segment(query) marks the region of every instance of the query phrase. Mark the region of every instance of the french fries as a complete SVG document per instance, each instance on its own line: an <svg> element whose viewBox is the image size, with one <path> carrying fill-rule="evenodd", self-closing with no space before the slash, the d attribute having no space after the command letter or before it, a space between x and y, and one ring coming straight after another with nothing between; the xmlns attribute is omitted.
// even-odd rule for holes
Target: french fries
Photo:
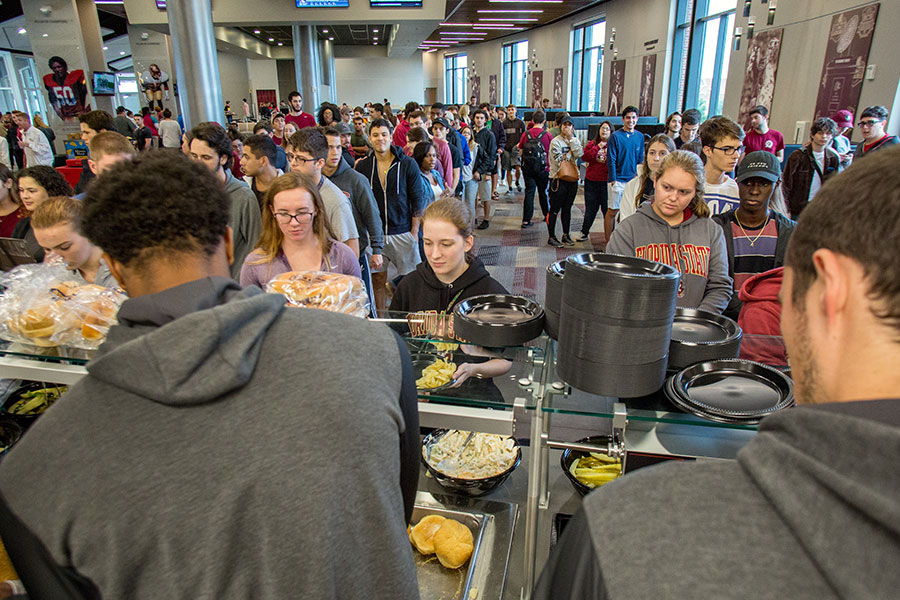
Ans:
<svg viewBox="0 0 900 600"><path fill-rule="evenodd" d="M435 362L429 365L422 371L422 376L415 382L418 389L431 389L442 386L451 381L453 375L457 369L457 365L452 362L448 362L438 358Z"/></svg>
<svg viewBox="0 0 900 600"><path fill-rule="evenodd" d="M569 472L580 482L592 489L605 484L621 476L621 461L602 454L592 452L588 455L575 458L569 468Z"/></svg>

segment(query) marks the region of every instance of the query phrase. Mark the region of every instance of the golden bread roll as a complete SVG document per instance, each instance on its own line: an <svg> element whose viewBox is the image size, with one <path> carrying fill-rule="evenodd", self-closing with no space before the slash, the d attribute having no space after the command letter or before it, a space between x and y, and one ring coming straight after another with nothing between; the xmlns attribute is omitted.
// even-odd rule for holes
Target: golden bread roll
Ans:
<svg viewBox="0 0 900 600"><path fill-rule="evenodd" d="M453 569L463 566L469 559L474 549L474 542L471 530L465 525L452 519L446 519L431 540L438 559L443 566Z"/></svg>
<svg viewBox="0 0 900 600"><path fill-rule="evenodd" d="M410 540L416 549L421 553L425 555L429 555L435 552L434 545L432 539L435 534L446 520L444 517L437 515L428 515L422 519L410 530L409 535Z"/></svg>
<svg viewBox="0 0 900 600"><path fill-rule="evenodd" d="M81 332L84 338L88 340L95 340L102 339L105 335L109 327L115 323L115 316L119 307L112 298L101 298L92 302L88 306L88 312L85 316L81 328Z"/></svg>
<svg viewBox="0 0 900 600"><path fill-rule="evenodd" d="M17 329L25 336L31 338L46 338L51 336L55 330L55 322L53 316L56 309L53 304L48 303L39 305L27 310L18 317Z"/></svg>

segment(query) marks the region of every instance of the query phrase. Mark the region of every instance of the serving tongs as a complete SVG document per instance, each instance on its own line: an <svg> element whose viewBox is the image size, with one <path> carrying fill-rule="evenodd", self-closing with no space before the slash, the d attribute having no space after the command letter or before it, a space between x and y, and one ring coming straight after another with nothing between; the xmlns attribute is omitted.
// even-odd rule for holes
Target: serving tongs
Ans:
<svg viewBox="0 0 900 600"><path fill-rule="evenodd" d="M433 466L437 469L444 472L451 470L455 471L458 467L458 459L474 437L476 431L471 431L458 451L452 456L444 459ZM431 445L426 448L426 459L430 464Z"/></svg>

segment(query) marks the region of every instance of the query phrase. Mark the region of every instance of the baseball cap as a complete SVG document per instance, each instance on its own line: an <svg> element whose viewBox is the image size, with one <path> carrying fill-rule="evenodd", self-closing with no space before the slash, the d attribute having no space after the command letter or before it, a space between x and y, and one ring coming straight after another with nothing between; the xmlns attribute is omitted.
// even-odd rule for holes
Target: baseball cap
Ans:
<svg viewBox="0 0 900 600"><path fill-rule="evenodd" d="M450 124L446 118L442 117L440 117L433 119L432 124L432 125L439 124L449 130L451 128Z"/></svg>
<svg viewBox="0 0 900 600"><path fill-rule="evenodd" d="M758 177L774 182L780 178L781 174L781 168L776 156L770 152L762 151L754 151L746 155L741 161L735 173L735 180L739 183L749 178Z"/></svg>
<svg viewBox="0 0 900 600"><path fill-rule="evenodd" d="M574 124L574 122L571 116L567 113L563 113L563 115L559 121L560 125L567 123L571 123Z"/></svg>
<svg viewBox="0 0 900 600"><path fill-rule="evenodd" d="M844 128L853 127L853 113L848 110L839 110L834 114L832 118L839 127Z"/></svg>
<svg viewBox="0 0 900 600"><path fill-rule="evenodd" d="M333 127L342 135L351 134L352 130L345 122L341 121Z"/></svg>

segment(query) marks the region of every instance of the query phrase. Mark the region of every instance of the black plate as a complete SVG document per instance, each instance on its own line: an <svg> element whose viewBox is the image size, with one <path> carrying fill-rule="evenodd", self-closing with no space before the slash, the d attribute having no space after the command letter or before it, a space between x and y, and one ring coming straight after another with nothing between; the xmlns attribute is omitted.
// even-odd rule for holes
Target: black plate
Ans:
<svg viewBox="0 0 900 600"><path fill-rule="evenodd" d="M438 360L445 358L441 354L421 352L411 355L414 372L414 376L416 380L422 377L423 370ZM446 389L454 383L452 379L445 384L431 388L421 388L417 387L417 390L424 392L433 392Z"/></svg>
<svg viewBox="0 0 900 600"><path fill-rule="evenodd" d="M458 337L474 344L491 347L520 345L539 336L543 332L544 312L540 305L530 299L520 296L487 294L468 298L459 303L454 310L454 330Z"/></svg>
<svg viewBox="0 0 900 600"><path fill-rule="evenodd" d="M673 278L677 280L680 276L677 270L668 265L634 257L630 257L601 253L581 253L583 254L572 255L567 258L570 267L574 266L594 271L602 272L625 278L636 278L640 280L651 278Z"/></svg>
<svg viewBox="0 0 900 600"><path fill-rule="evenodd" d="M793 393L791 380L778 370L759 363L738 359L720 359L695 364L680 371L674 376L666 387L667 396L677 405L699 416L716 420L731 420L739 422L752 422L793 405Z"/></svg>
<svg viewBox="0 0 900 600"><path fill-rule="evenodd" d="M678 308L675 313L669 351L669 364L671 368L683 368L699 362L718 359L736 358L739 354L742 335L742 330L736 322L722 315L702 310Z"/></svg>
<svg viewBox="0 0 900 600"><path fill-rule="evenodd" d="M441 487L454 492L473 497L481 496L489 493L501 485L520 464L522 455L521 448L516 441L517 455L512 465L505 471L491 477L478 479L465 479L448 476L433 468L425 459L424 455L420 452L423 463L428 471ZM422 449L436 441L451 430L438 429L426 436L423 441Z"/></svg>

